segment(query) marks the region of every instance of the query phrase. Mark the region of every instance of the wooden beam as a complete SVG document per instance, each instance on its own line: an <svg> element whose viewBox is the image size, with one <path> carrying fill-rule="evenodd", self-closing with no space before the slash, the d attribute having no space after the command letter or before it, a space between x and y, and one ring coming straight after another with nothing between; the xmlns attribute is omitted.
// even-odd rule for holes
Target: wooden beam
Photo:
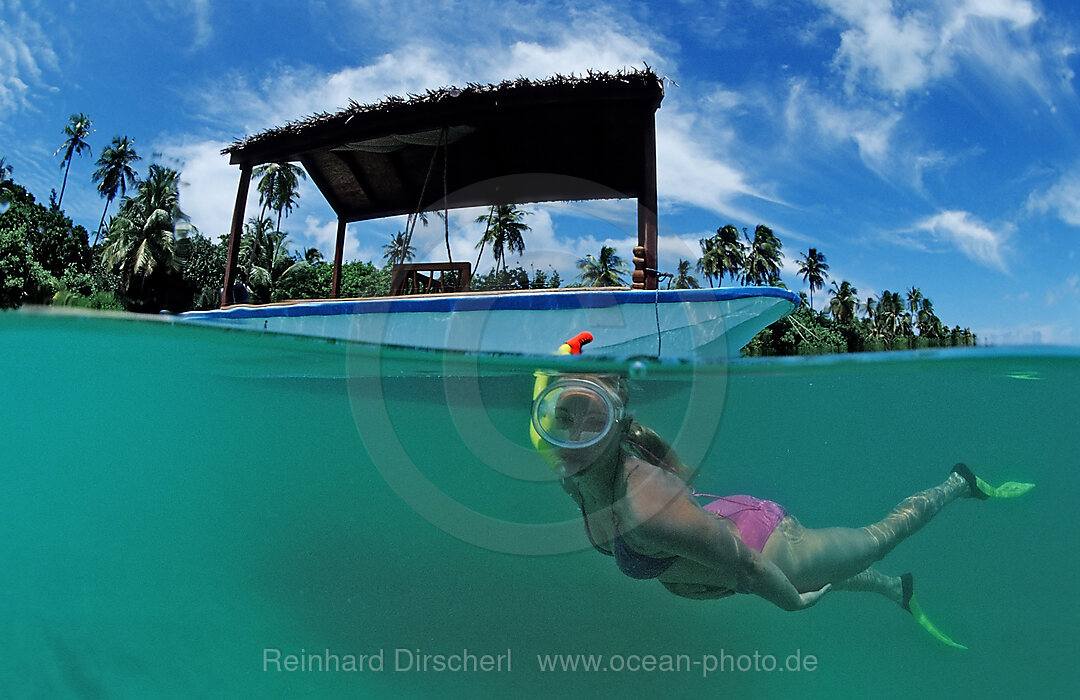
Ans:
<svg viewBox="0 0 1080 700"><path fill-rule="evenodd" d="M658 206L657 198L655 117L651 111L646 116L642 131L642 160L641 183L638 195L638 245L644 248L644 271L643 289L657 290L658 282L657 272L658 268L657 250Z"/></svg>
<svg viewBox="0 0 1080 700"><path fill-rule="evenodd" d="M340 281L342 263L344 240L347 223L345 219L339 218L338 223L333 268L331 298L339 298L340 294Z"/></svg>
<svg viewBox="0 0 1080 700"><path fill-rule="evenodd" d="M253 167L250 162L241 163L241 173L229 236L225 273L222 291L221 304L222 308L234 304L233 285L237 271L239 251L246 208L246 204Z"/></svg>

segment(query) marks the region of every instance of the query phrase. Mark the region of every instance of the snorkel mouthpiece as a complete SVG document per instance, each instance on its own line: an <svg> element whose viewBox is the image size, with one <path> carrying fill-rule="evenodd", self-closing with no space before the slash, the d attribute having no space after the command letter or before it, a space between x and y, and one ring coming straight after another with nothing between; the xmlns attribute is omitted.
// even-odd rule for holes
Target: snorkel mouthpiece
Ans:
<svg viewBox="0 0 1080 700"><path fill-rule="evenodd" d="M587 331L583 331L573 338L572 338L561 345L556 354L581 354L583 346L593 341L593 337L591 333Z"/></svg>

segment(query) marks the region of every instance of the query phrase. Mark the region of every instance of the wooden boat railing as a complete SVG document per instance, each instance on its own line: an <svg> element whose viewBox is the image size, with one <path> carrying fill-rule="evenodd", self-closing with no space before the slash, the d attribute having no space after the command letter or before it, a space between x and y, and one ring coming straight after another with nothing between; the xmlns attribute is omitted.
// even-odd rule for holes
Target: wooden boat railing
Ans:
<svg viewBox="0 0 1080 700"><path fill-rule="evenodd" d="M471 262L428 262L426 263L415 263L395 264L392 269L391 295L468 291L471 280Z"/></svg>

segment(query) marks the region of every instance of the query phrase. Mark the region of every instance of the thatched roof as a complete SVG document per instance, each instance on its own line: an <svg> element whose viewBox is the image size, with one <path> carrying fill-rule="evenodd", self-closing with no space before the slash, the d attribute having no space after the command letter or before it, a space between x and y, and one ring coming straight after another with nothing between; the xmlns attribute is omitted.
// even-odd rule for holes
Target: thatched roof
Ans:
<svg viewBox="0 0 1080 700"><path fill-rule="evenodd" d="M322 113L263 132L237 142L225 150L233 164L252 166L272 162L300 162L343 221L356 221L426 210L499 203L639 196L655 165L653 116L663 97L662 81L648 68L638 71L554 77L546 80L518 80L489 85L470 84L463 88L448 87L405 97L390 97L369 106L354 103L334 114Z"/></svg>

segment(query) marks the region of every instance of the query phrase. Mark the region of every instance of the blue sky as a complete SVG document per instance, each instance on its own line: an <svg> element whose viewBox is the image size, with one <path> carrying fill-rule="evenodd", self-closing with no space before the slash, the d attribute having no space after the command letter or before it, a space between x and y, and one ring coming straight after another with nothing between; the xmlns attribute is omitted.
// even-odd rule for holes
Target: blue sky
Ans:
<svg viewBox="0 0 1080 700"><path fill-rule="evenodd" d="M784 241L786 284L802 290L794 260L812 246L827 255L832 279L851 281L861 297L918 286L946 324L970 326L986 344L1040 343L1080 345L1080 107L1077 86L1080 9L1068 0L940 0L932 3L873 0L609 3L314 0L307 2L180 0L79 2L0 0L0 153L13 168L13 176L44 202L61 183L59 148L68 115L81 111L93 118L92 156L75 159L64 209L88 229L97 225L104 203L89 180L95 158L114 135L129 135L144 158L182 171L181 205L204 236L226 234L239 174L218 151L238 138L314 113L448 85L649 65L669 81L657 124L662 268L699 255L696 241L728 223L751 230L760 222L771 226ZM575 259L608 243L627 259L634 239L633 203L601 202L573 209L533 206L523 266L556 267L569 280ZM332 250L334 215L310 184L284 227L294 247ZM350 226L346 258L381 260L381 245L403 224L399 219ZM455 259L475 260L476 210L450 216ZM441 225L416 230L421 259L444 259Z"/></svg>

